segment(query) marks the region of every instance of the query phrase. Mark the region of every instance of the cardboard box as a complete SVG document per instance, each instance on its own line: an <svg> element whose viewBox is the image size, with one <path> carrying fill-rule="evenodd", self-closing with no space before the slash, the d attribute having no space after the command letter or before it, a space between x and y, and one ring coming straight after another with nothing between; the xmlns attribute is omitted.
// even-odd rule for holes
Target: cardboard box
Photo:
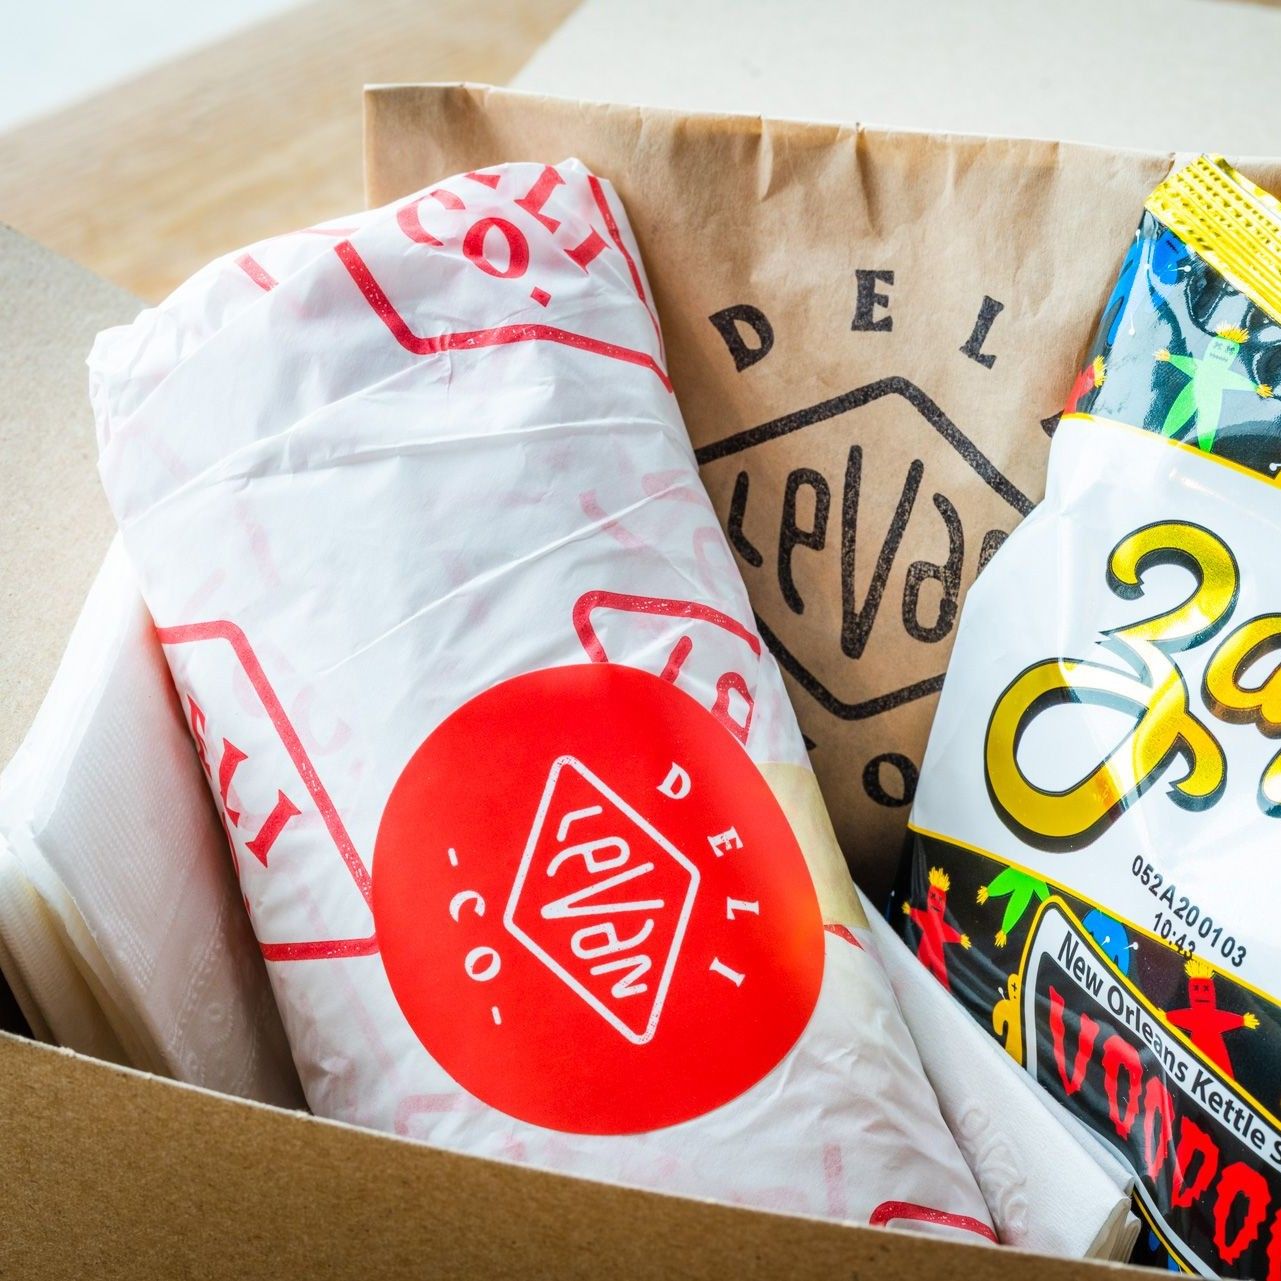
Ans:
<svg viewBox="0 0 1281 1281"><path fill-rule="evenodd" d="M0 1275L105 1277L426 1275L445 1278L498 1274L609 1277L950 1277L958 1273L983 1281L1017 1272L1051 1281L1095 1275L1098 1266L1045 1259L879 1229L846 1226L629 1190L451 1153L197 1090L5 1035L0 1037ZM109 525L94 466L82 359L96 328L129 318L134 301L12 233L0 236L0 439L5 457L0 576L5 661L0 666L0 766L8 760L39 702L86 589L106 547Z"/></svg>

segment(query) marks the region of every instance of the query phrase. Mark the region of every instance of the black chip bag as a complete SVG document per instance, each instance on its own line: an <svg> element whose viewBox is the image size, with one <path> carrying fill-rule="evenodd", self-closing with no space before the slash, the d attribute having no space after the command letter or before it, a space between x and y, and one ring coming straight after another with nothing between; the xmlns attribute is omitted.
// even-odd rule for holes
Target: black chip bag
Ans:
<svg viewBox="0 0 1281 1281"><path fill-rule="evenodd" d="M892 913L918 956L1027 1070L1135 1171L1142 1260L1216 1276L1281 1276L1281 944L1275 874L1281 846L1281 512L1277 490L1281 442L1281 206L1219 158L1202 157L1169 177L1151 196L1053 438L1045 499L997 554L969 594L913 807L908 853Z"/></svg>

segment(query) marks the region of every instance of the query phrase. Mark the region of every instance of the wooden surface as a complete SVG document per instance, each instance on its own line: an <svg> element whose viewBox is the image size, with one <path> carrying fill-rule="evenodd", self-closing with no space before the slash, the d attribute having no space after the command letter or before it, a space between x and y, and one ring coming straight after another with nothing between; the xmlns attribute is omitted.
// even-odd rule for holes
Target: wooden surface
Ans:
<svg viewBox="0 0 1281 1281"><path fill-rule="evenodd" d="M157 300L210 258L245 243L363 206L361 92L364 83L463 79L503 84L574 7L575 0L317 0L0 137L0 219L147 300Z"/></svg>

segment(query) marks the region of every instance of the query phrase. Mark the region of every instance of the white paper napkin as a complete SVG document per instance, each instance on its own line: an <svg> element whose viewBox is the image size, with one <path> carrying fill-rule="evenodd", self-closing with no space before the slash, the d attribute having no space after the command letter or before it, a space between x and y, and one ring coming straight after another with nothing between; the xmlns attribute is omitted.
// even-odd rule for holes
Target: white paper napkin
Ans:
<svg viewBox="0 0 1281 1281"><path fill-rule="evenodd" d="M36 1035L89 1054L237 1095L288 1106L301 1106L301 1095L256 945L240 903L226 845L147 613L118 544L113 546L88 597L49 693L26 739L0 779L0 963Z"/></svg>

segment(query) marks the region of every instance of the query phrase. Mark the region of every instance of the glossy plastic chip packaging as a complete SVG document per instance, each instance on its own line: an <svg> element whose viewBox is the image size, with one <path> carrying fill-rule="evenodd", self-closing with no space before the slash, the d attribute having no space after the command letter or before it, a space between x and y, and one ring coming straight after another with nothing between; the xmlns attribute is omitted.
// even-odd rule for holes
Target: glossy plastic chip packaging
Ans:
<svg viewBox="0 0 1281 1281"><path fill-rule="evenodd" d="M1264 1277L1281 1270L1281 937L1275 860L1281 844L1281 503L1281 397L1281 206L1221 160L1203 157L1173 173L1150 198L1052 441L1046 498L997 554L969 595L915 798L905 871L893 912L916 954L1018 1060L1134 1170L1141 1216L1140 1258L1213 1275Z"/></svg>

